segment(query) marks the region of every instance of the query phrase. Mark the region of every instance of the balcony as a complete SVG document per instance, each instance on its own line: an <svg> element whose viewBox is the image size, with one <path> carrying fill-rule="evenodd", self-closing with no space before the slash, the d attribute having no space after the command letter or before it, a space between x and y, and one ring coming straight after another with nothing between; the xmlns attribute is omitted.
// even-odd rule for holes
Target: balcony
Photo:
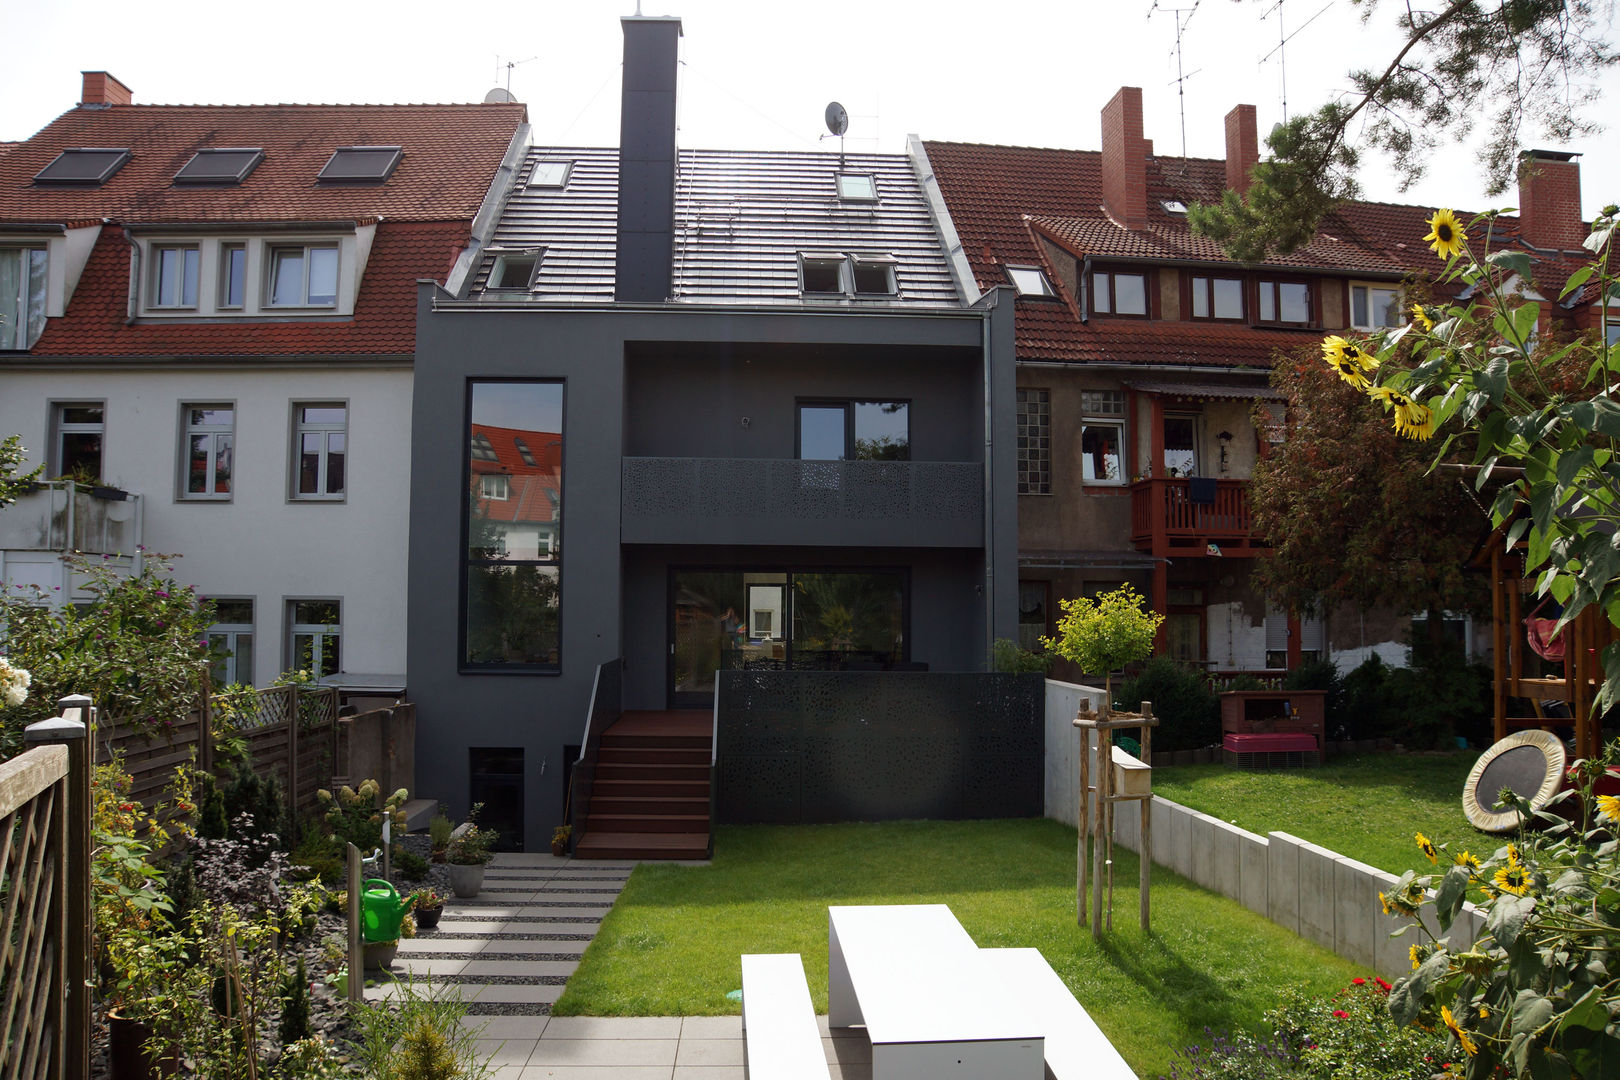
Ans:
<svg viewBox="0 0 1620 1080"><path fill-rule="evenodd" d="M78 551L90 554L133 554L141 540L141 496L116 489L84 486L65 480L41 482L0 513L0 550L64 552Z"/></svg>
<svg viewBox="0 0 1620 1080"><path fill-rule="evenodd" d="M1184 478L1153 478L1132 484L1132 541L1137 550L1161 556L1178 555L1182 557L1215 554L1209 547L1214 544L1225 557L1251 557L1267 546L1254 539L1247 480L1213 480L1213 498L1208 499L1207 481L1203 493L1192 489L1197 482ZM1205 496L1196 502L1193 495Z"/></svg>
<svg viewBox="0 0 1620 1080"><path fill-rule="evenodd" d="M981 547L984 541L983 465L976 462L808 461L788 459L627 457L622 460L621 537L624 543L929 547Z"/></svg>

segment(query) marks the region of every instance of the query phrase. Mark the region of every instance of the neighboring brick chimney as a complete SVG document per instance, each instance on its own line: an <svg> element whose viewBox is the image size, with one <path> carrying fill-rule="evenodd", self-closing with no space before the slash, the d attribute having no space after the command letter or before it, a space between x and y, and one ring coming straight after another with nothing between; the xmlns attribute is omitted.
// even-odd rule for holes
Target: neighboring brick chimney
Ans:
<svg viewBox="0 0 1620 1080"><path fill-rule="evenodd" d="M681 19L673 17L627 16L621 19L624 43L619 169L615 300L633 302L665 302L672 294L676 140L676 82Z"/></svg>
<svg viewBox="0 0 1620 1080"><path fill-rule="evenodd" d="M1581 215L1580 171L1577 154L1542 150L1527 150L1520 153L1519 170L1519 206L1521 239L1534 247L1546 249L1579 249L1588 233Z"/></svg>
<svg viewBox="0 0 1620 1080"><path fill-rule="evenodd" d="M1241 104L1233 108L1225 117L1225 149L1226 187L1240 194L1245 194L1251 183L1251 171L1259 160L1256 110L1253 105Z"/></svg>
<svg viewBox="0 0 1620 1080"><path fill-rule="evenodd" d="M1150 146L1143 138L1142 93L1140 88L1122 87L1102 110L1102 188L1105 209L1122 225L1130 229L1143 229L1147 224L1146 172Z"/></svg>
<svg viewBox="0 0 1620 1080"><path fill-rule="evenodd" d="M132 91L115 77L104 71L84 71L80 105L128 105L132 103Z"/></svg>

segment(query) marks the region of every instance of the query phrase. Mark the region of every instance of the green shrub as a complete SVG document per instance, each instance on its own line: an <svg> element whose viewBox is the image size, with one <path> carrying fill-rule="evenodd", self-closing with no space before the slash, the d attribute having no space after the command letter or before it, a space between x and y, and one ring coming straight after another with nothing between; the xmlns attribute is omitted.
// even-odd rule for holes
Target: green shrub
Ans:
<svg viewBox="0 0 1620 1080"><path fill-rule="evenodd" d="M1149 659L1137 673L1123 683L1117 696L1117 706L1127 710L1137 710L1143 700L1151 701L1159 724L1153 734L1153 748L1157 751L1185 750L1205 747L1219 741L1219 717L1218 700L1208 686L1203 673L1162 654Z"/></svg>
<svg viewBox="0 0 1620 1080"><path fill-rule="evenodd" d="M1389 674L1392 669L1375 653L1341 679L1341 713L1337 720L1331 712L1328 717L1329 725L1336 728L1342 723L1352 739L1392 737L1400 732L1399 716L1388 689Z"/></svg>
<svg viewBox="0 0 1620 1080"><path fill-rule="evenodd" d="M396 846L392 854L392 864L404 876L414 880L422 880L428 875L429 867L427 860L412 852Z"/></svg>
<svg viewBox="0 0 1620 1080"><path fill-rule="evenodd" d="M1263 691L1268 689L1265 683L1257 676L1249 672L1241 672L1222 682L1218 692L1236 692Z"/></svg>
<svg viewBox="0 0 1620 1080"><path fill-rule="evenodd" d="M1054 655L1048 652L1036 652L1023 648L1015 641L1005 638L996 638L992 647L992 670L999 672L1022 673L1047 673L1055 659Z"/></svg>
<svg viewBox="0 0 1620 1080"><path fill-rule="evenodd" d="M1296 990L1266 1016L1279 1041L1291 1046L1299 1056L1297 1075L1312 1080L1429 1080L1447 1062L1445 1028L1440 1033L1396 1025L1388 1008L1389 983L1359 979L1330 998L1311 997Z"/></svg>
<svg viewBox="0 0 1620 1080"><path fill-rule="evenodd" d="M454 829L454 823L441 810L430 820L429 829L432 851L437 855L442 855L448 845Z"/></svg>
<svg viewBox="0 0 1620 1080"><path fill-rule="evenodd" d="M304 959L301 953L297 959L295 971L289 973L281 986L281 1011L278 1032L283 1047L311 1036L308 978Z"/></svg>

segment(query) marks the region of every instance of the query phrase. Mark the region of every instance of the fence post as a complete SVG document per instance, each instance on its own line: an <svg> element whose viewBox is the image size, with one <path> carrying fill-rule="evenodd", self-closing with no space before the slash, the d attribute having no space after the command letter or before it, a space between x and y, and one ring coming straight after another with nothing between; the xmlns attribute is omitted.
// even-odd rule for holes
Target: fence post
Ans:
<svg viewBox="0 0 1620 1080"><path fill-rule="evenodd" d="M60 716L27 726L24 739L28 745L63 744L68 749L67 804L65 808L65 888L63 908L63 939L59 947L64 974L62 1080L88 1080L91 1032L90 987L90 939L93 930L90 897L91 814L89 729L95 718L90 697L72 694L59 700Z"/></svg>
<svg viewBox="0 0 1620 1080"><path fill-rule="evenodd" d="M361 939L361 924L360 915L362 886L361 853L353 843L346 843L346 875L347 895L346 899L348 960L347 996L349 1001L358 1002L363 999L364 977L364 963Z"/></svg>
<svg viewBox="0 0 1620 1080"><path fill-rule="evenodd" d="M296 686L292 688L292 706L289 717L287 733L287 750L288 754L287 783L288 822L292 839L296 842L299 825L299 771L298 762L303 690Z"/></svg>

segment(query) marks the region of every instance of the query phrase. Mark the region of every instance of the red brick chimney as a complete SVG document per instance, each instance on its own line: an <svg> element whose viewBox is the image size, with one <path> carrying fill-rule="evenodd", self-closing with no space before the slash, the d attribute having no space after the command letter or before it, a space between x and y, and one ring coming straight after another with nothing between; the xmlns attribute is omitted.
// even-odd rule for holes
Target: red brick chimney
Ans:
<svg viewBox="0 0 1620 1080"><path fill-rule="evenodd" d="M1579 249L1587 233L1581 214L1580 172L1577 154L1542 150L1529 150L1520 153L1519 170L1519 209L1521 238L1532 246L1545 249Z"/></svg>
<svg viewBox="0 0 1620 1080"><path fill-rule="evenodd" d="M1256 109L1253 105L1241 104L1233 108L1225 117L1225 147L1226 187L1240 194L1246 193L1251 183L1250 171L1259 162Z"/></svg>
<svg viewBox="0 0 1620 1080"><path fill-rule="evenodd" d="M1130 229L1143 229L1147 224L1146 164L1152 149L1143 137L1141 88L1122 87L1102 110L1102 188L1105 209L1120 223Z"/></svg>
<svg viewBox="0 0 1620 1080"><path fill-rule="evenodd" d="M132 91L115 77L104 71L84 71L81 100L80 105L128 105L132 103Z"/></svg>

